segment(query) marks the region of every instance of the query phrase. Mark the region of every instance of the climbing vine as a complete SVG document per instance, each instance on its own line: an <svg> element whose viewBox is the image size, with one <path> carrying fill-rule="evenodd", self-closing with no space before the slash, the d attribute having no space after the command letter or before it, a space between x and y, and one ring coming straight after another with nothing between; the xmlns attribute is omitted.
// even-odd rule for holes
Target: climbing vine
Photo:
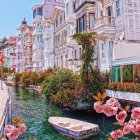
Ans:
<svg viewBox="0 0 140 140"><path fill-rule="evenodd" d="M92 32L80 32L82 33L77 33L72 36L72 38L78 42L82 47L82 56L81 54L82 67L80 72L82 81L84 82L86 89L87 92L89 92L90 81L92 80L93 76L93 65L92 67L94 60L94 58L93 60L95 53L95 41L97 34L98 33Z"/></svg>

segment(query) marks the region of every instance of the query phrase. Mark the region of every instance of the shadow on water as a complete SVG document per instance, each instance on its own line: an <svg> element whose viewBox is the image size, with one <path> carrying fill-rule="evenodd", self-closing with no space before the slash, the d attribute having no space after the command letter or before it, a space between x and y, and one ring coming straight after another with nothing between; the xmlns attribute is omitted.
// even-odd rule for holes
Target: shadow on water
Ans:
<svg viewBox="0 0 140 140"><path fill-rule="evenodd" d="M108 118L100 114L97 114L93 112L85 112L81 111L77 112L65 111L52 105L48 105L46 102L45 97L44 95L39 95L37 94L24 89L16 88L9 87L9 94L11 95L12 99L12 105L13 117L16 116L21 116L24 120L27 127L27 131L25 135L21 137L21 139L28 140L28 138L36 138L36 140L68 140L68 139L60 135L52 129L52 128L48 122L48 118L51 116L61 116L68 117L85 121L97 124L100 126L100 130L104 132L104 134L100 133L99 137L93 138L91 139L94 140L106 140L105 135L107 135L114 127L111 123L115 121L114 118Z"/></svg>

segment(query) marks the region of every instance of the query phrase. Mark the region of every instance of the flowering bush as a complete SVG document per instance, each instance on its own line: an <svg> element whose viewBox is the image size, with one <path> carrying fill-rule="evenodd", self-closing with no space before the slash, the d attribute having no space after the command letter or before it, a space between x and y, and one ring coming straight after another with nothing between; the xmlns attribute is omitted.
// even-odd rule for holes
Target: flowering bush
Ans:
<svg viewBox="0 0 140 140"><path fill-rule="evenodd" d="M110 83L108 87L108 89L118 91L127 92L131 92L140 93L140 84L138 83Z"/></svg>
<svg viewBox="0 0 140 140"><path fill-rule="evenodd" d="M114 116L116 117L117 122L113 124L120 126L120 129L112 131L110 134L110 137L109 135L108 140L117 140L125 136L126 137L130 134L132 134L136 136L136 139L134 140L140 140L140 107L135 107L137 108L132 109L130 117L127 113L128 109L129 111L129 106L124 107L126 108L121 107L121 105L118 101L118 100L114 98L110 98L109 100L105 101L106 97L106 95L104 92L103 94L99 93L98 92L97 96L93 96L96 100L96 102L94 104L94 108L97 113L103 113L107 116L109 117ZM126 122L126 117L129 120L127 121Z"/></svg>
<svg viewBox="0 0 140 140"><path fill-rule="evenodd" d="M2 138L0 138L0 140L13 140L14 138L14 140L18 138L20 134L21 135L24 134L26 130L26 127L24 123L23 122L22 118L18 117L14 118L12 120L13 125L8 125L4 128L4 132Z"/></svg>

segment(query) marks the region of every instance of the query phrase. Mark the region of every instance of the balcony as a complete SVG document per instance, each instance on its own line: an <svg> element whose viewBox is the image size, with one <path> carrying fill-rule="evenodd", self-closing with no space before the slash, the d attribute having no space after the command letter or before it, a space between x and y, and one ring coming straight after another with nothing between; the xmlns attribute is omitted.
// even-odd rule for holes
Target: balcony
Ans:
<svg viewBox="0 0 140 140"><path fill-rule="evenodd" d="M40 15L36 15L36 16L33 20L33 22L40 22L42 20L42 16Z"/></svg>
<svg viewBox="0 0 140 140"><path fill-rule="evenodd" d="M76 14L74 13L69 14L66 18L65 21L65 22L70 24L75 23L76 19Z"/></svg>
<svg viewBox="0 0 140 140"><path fill-rule="evenodd" d="M111 35L115 33L115 18L113 17L108 16L104 16L100 18L96 20L95 19L95 24L94 31L100 34L109 35Z"/></svg>
<svg viewBox="0 0 140 140"><path fill-rule="evenodd" d="M51 31L48 31L44 32L43 38L45 39L49 39L53 37L53 33L52 35L53 32Z"/></svg>
<svg viewBox="0 0 140 140"><path fill-rule="evenodd" d="M33 35L39 35L43 33L43 32L42 28L36 28L35 30L34 28Z"/></svg>
<svg viewBox="0 0 140 140"><path fill-rule="evenodd" d="M80 9L86 4L88 3L89 4L95 4L95 0L84 0L83 2L79 1L76 2L76 7L75 12L76 12Z"/></svg>

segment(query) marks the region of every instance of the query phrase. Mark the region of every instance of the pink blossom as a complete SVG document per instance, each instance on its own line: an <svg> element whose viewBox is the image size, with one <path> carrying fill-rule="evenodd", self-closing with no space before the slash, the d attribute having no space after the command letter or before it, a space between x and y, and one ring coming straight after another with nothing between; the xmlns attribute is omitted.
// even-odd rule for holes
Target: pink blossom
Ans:
<svg viewBox="0 0 140 140"><path fill-rule="evenodd" d="M140 140L140 138L137 137L135 140Z"/></svg>
<svg viewBox="0 0 140 140"><path fill-rule="evenodd" d="M115 139L117 139L123 137L123 133L121 129L116 130L111 132L111 137Z"/></svg>
<svg viewBox="0 0 140 140"><path fill-rule="evenodd" d="M19 134L24 134L26 129L26 128L25 124L21 124L18 128L19 132Z"/></svg>
<svg viewBox="0 0 140 140"><path fill-rule="evenodd" d="M140 119L137 119L136 121L136 125L140 125Z"/></svg>
<svg viewBox="0 0 140 140"><path fill-rule="evenodd" d="M10 140L11 139L17 139L19 135L19 131L18 128L13 129L9 134L8 132L7 136Z"/></svg>
<svg viewBox="0 0 140 140"><path fill-rule="evenodd" d="M121 123L124 123L125 119L126 119L127 115L126 111L121 111L120 113L116 115L116 119Z"/></svg>
<svg viewBox="0 0 140 140"><path fill-rule="evenodd" d="M134 126L129 124L128 124L124 126L123 131L124 134L128 134L131 133L134 128Z"/></svg>
<svg viewBox="0 0 140 140"><path fill-rule="evenodd" d="M107 104L104 104L103 107L103 111L105 115L109 117L115 115L116 115L116 114L118 110L118 108L116 107L112 107Z"/></svg>
<svg viewBox="0 0 140 140"><path fill-rule="evenodd" d="M4 130L4 135L8 135L6 134L9 133L14 129L16 128L12 125L7 125Z"/></svg>
<svg viewBox="0 0 140 140"><path fill-rule="evenodd" d="M1 140L7 140L7 138L1 138Z"/></svg>
<svg viewBox="0 0 140 140"><path fill-rule="evenodd" d="M117 99L113 98L111 98L105 103L113 107L115 107L119 108L120 106L120 104Z"/></svg>
<svg viewBox="0 0 140 140"><path fill-rule="evenodd" d="M94 104L94 108L97 113L103 113L103 105L102 107L101 103L97 102L95 103Z"/></svg>
<svg viewBox="0 0 140 140"><path fill-rule="evenodd" d="M136 109L135 107L132 111L131 118L134 119L140 119L140 108L138 106Z"/></svg>
<svg viewBox="0 0 140 140"><path fill-rule="evenodd" d="M133 133L136 135L140 135L140 125L135 125L134 130L133 128Z"/></svg>

